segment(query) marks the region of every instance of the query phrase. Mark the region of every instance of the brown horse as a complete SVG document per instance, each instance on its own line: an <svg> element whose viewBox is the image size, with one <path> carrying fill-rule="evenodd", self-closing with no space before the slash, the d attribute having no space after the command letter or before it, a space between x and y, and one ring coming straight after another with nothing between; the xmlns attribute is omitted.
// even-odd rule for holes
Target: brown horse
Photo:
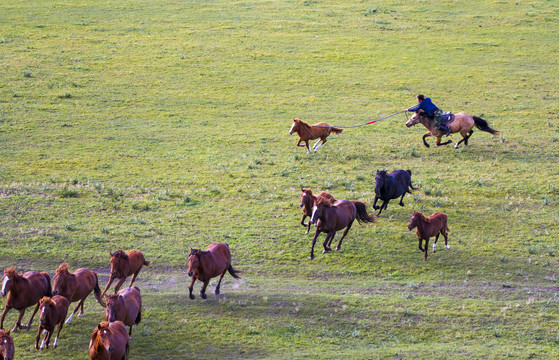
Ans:
<svg viewBox="0 0 559 360"><path fill-rule="evenodd" d="M106 295L107 303L105 311L105 321L114 322L118 320L123 322L126 325L130 327L128 335L131 338L132 326L140 323L141 319L142 298L140 293L140 289L136 286L124 289L117 294Z"/></svg>
<svg viewBox="0 0 559 360"><path fill-rule="evenodd" d="M468 145L468 140L473 133L473 128L474 126L483 131L491 133L493 135L497 134L499 131L492 129L485 120L475 116L472 116L463 112L454 114L454 120L446 125L451 129L451 133L455 133L459 132L462 136L461 140L457 142L454 147L456 150L463 141L465 145ZM446 134L442 130L435 129L433 119L427 116L420 110L410 117L405 126L410 127L420 123L424 125L429 130L423 137L423 142L426 147L430 147L425 138L429 136L434 136L437 138L436 143L437 146L446 145L453 141L449 140L441 144L441 137Z"/></svg>
<svg viewBox="0 0 559 360"><path fill-rule="evenodd" d="M310 260L314 259L314 248L318 235L322 232L326 232L326 238L323 244L324 249L323 253L331 251L331 244L336 232L345 228L345 230L335 250L340 250L342 242L356 218L360 222L373 222L375 218L368 215L365 204L358 201L341 200L332 205L328 199L319 199L313 208L312 216L310 222L316 224L316 231L312 243L310 255Z"/></svg>
<svg viewBox="0 0 559 360"><path fill-rule="evenodd" d="M191 283L189 287L189 296L191 300L195 298L192 293L194 284L196 280L202 281L203 285L200 291L200 295L203 299L207 299L205 292L211 278L220 276L218 283L215 290L215 295L220 295L220 287L222 279L227 271L236 279L241 279L237 274L238 271L233 268L231 264L231 254L228 244L222 243L213 243L204 251L197 249L191 249L188 261L189 265L188 274L191 278Z"/></svg>
<svg viewBox="0 0 559 360"><path fill-rule="evenodd" d="M121 321L117 321L110 323L106 321L102 321L93 331L89 345L90 360L127 360L129 353L129 337L125 326Z"/></svg>
<svg viewBox="0 0 559 360"><path fill-rule="evenodd" d="M84 303L89 294L93 291L98 302L104 307L105 305L101 297L101 291L98 282L98 277L96 272L86 269L81 268L76 270L74 273L70 273L68 264L63 263L58 267L53 278L53 289L52 294L64 296L69 302L79 301L69 318L67 319L66 324L70 324L73 317L81 306L81 310L77 317L82 317L84 313Z"/></svg>
<svg viewBox="0 0 559 360"><path fill-rule="evenodd" d="M117 293L121 286L125 281L128 276L133 275L129 285L130 288L144 265L149 266L150 261L145 260L143 253L137 250L130 250L127 254L121 249L109 254L111 255L111 271L108 283L101 295L102 298L116 277L119 280L114 288L114 292Z"/></svg>
<svg viewBox="0 0 559 360"><path fill-rule="evenodd" d="M0 360L13 360L14 358L15 348L13 340L10 334L10 330L6 331L4 330L0 330Z"/></svg>
<svg viewBox="0 0 559 360"><path fill-rule="evenodd" d="M38 331L36 337L36 341L35 348L42 350L49 347L50 340L56 326L58 325L58 331L53 346L55 349L58 345L59 336L64 324L64 320L67 314L69 306L69 301L63 296L56 295L51 298L49 297L44 297L39 301L40 315L40 323L38 327ZM46 330L46 334L39 348L39 342L42 330Z"/></svg>
<svg viewBox="0 0 559 360"><path fill-rule="evenodd" d="M419 248L424 254L424 261L427 261L428 251L428 245L430 237L436 236L433 246L433 253L436 253L436 246L440 233L445 237L445 247L449 249L447 233L450 231L447 225L447 215L443 213L437 212L426 218L421 212L413 211L408 228L410 231L417 227L416 233L418 237L419 244ZM425 248L422 247L422 240L425 240Z"/></svg>
<svg viewBox="0 0 559 360"><path fill-rule="evenodd" d="M52 291L50 277L46 272L28 272L22 275L16 272L15 268L5 268L2 283L1 296L7 296L6 304L1 316L0 325L0 329L3 329L3 325L5 317L9 310L13 308L19 311L19 316L14 327L11 331L15 332L19 329L30 329L32 322L34 316L38 310L39 306L39 300L45 296L52 296ZM24 315L26 308L35 305L36 305L32 315L26 326L21 325L21 321Z"/></svg>
<svg viewBox="0 0 559 360"><path fill-rule="evenodd" d="M332 195L326 192L321 192L316 196L314 196L311 189L301 189L302 191L301 200L299 205L302 209L303 213L303 216L301 220L301 225L307 227L306 235L310 232L311 222L305 223L304 220L312 215L312 209L316 203L318 199L325 198L323 199L328 199L331 204L335 204L336 200Z"/></svg>
<svg viewBox="0 0 559 360"><path fill-rule="evenodd" d="M326 139L332 132L335 134L339 134L343 133L343 129L330 126L329 124L322 122L311 126L307 123L297 118L293 119L293 123L294 122L289 133L291 135L296 132L299 136L299 140L296 146L306 146L308 155L310 152L309 140L320 139L314 144L313 149L315 153L326 141ZM305 145L302 145L301 142L305 142Z"/></svg>

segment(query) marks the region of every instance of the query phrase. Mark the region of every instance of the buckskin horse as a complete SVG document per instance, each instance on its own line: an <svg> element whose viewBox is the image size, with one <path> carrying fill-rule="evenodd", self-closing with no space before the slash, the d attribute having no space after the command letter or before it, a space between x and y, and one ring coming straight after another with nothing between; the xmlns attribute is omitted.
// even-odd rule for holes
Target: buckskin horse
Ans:
<svg viewBox="0 0 559 360"><path fill-rule="evenodd" d="M443 213L437 212L426 218L421 212L413 211L408 228L410 231L417 227L416 233L418 237L419 244L418 246L421 251L424 252L424 261L427 261L428 251L428 245L430 237L436 236L433 246L433 253L436 253L436 246L440 233L445 237L445 248L449 249L447 233L450 231L447 225L447 215ZM422 247L422 240L425 240L425 248Z"/></svg>
<svg viewBox="0 0 559 360"><path fill-rule="evenodd" d="M64 324L64 320L67 314L69 306L69 302L65 297L58 295L51 297L44 297L39 301L40 317L40 322L36 338L35 348L42 350L46 347L48 350L51 337L54 331L54 329L58 324L58 331L53 346L55 348L57 347L60 334ZM47 332L39 348L39 342L43 329Z"/></svg>
<svg viewBox="0 0 559 360"><path fill-rule="evenodd" d="M302 189L301 200L299 205L302 209L303 213L303 216L301 220L301 225L302 225L308 228L305 234L309 233L311 225L310 221L306 223L304 221L308 215L309 218L312 214L312 210L318 199L323 198L329 199L330 203L333 204L336 202L335 198L330 194L326 192L321 192L316 196L312 194L312 189Z"/></svg>
<svg viewBox="0 0 559 360"><path fill-rule="evenodd" d="M150 261L145 260L143 253L137 250L131 250L127 253L120 249L110 254L111 258L110 262L111 270L109 280L101 295L103 297L115 278L119 279L113 291L117 293L121 286L125 281L128 276L133 275L130 282L129 287L131 287L143 266L144 265L149 266Z"/></svg>
<svg viewBox="0 0 559 360"><path fill-rule="evenodd" d="M14 358L15 348L14 344L13 339L10 334L10 330L6 331L4 330L0 330L0 360L13 360Z"/></svg>
<svg viewBox="0 0 559 360"><path fill-rule="evenodd" d="M66 324L70 324L71 320L81 306L81 310L77 317L82 317L84 313L84 303L89 294L93 291L98 303L100 303L104 308L105 304L101 297L101 291L98 282L98 277L96 272L83 268L77 269L74 273L70 273L68 264L62 263L56 270L56 272L53 278L53 289L52 294L64 296L69 302L79 301L77 305L74 309L72 313L66 321Z"/></svg>
<svg viewBox="0 0 559 360"><path fill-rule="evenodd" d="M356 218L360 222L373 222L375 218L368 215L365 204L358 201L340 200L333 204L330 203L329 199L322 198L315 203L310 222L316 224L316 229L311 248L310 259L314 259L314 248L317 238L321 232L326 232L326 238L323 244L324 249L323 253L331 251L331 244L336 232L346 228L335 250L340 250L342 242Z"/></svg>
<svg viewBox="0 0 559 360"><path fill-rule="evenodd" d="M387 174L386 170L378 170L375 179L375 196L373 204L373 208L376 210L381 209L377 215L379 217L383 209L386 209L388 204L391 199L395 199L401 196L399 205L404 207L403 198L406 193L410 193L409 188L415 190L411 183L411 171L399 169ZM382 205L380 207L376 205L379 199L383 201Z"/></svg>
<svg viewBox="0 0 559 360"><path fill-rule="evenodd" d="M499 131L491 128L486 121L481 118L461 112L454 114L454 120L446 125L451 129L451 133L455 133L459 132L462 136L461 140L457 142L454 147L456 150L463 141L465 145L468 145L468 140L473 133L473 126L477 127L480 131L488 132L495 136ZM426 141L426 137L431 136L436 136L436 145L439 146L446 145L452 142L450 139L442 144L441 139L445 132L434 128L434 121L420 110L411 116L409 120L406 122L406 126L410 127L420 123L424 125L428 129L428 133L423 135L423 142L426 147L430 147Z"/></svg>
<svg viewBox="0 0 559 360"><path fill-rule="evenodd" d="M296 132L298 134L299 138L297 146L306 146L308 155L310 152L309 140L319 139L313 146L314 153L326 142L326 138L333 132L335 134L339 134L343 133L343 129L331 126L325 122L321 122L311 126L307 123L297 118L293 119L293 124L289 133L289 136ZM301 142L305 142L305 145L302 145Z"/></svg>
<svg viewBox="0 0 559 360"><path fill-rule="evenodd" d="M6 304L1 316L0 325L0 329L3 329L3 325L5 317L9 310L13 308L19 311L19 316L14 327L11 331L15 332L19 329L30 329L33 318L39 308L39 300L45 296L52 297L52 291L50 277L46 272L27 272L22 275L16 272L14 267L4 269L4 274L2 280L1 296L7 296ZM25 326L21 325L21 321L27 308L34 305L36 305L29 321Z"/></svg>
<svg viewBox="0 0 559 360"><path fill-rule="evenodd" d="M227 271L236 279L241 279L237 274L239 272L233 268L231 264L231 254L228 244L222 243L211 243L205 251L197 249L191 249L188 261L189 266L187 275L191 277L191 283L189 287L189 295L190 299L194 299L193 290L193 286L196 280L202 281L203 285L200 291L200 296L204 299L208 298L205 292L211 278L220 276L218 283L215 290L215 295L220 295L220 287L222 279Z"/></svg>
<svg viewBox="0 0 559 360"><path fill-rule="evenodd" d="M89 345L89 354L91 360L127 360L129 355L129 337L125 325L120 321L116 321L111 323L104 321L99 323L92 333Z"/></svg>
<svg viewBox="0 0 559 360"><path fill-rule="evenodd" d="M130 327L128 333L131 338L132 326L139 324L141 320L142 300L140 289L136 286L132 287L120 290L118 294L106 295L105 321L114 322L118 320L124 323L125 325Z"/></svg>

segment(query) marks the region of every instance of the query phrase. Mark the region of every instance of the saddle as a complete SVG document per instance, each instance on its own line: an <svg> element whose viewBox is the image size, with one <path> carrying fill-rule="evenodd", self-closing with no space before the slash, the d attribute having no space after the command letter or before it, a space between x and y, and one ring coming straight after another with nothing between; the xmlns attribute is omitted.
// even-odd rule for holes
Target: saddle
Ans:
<svg viewBox="0 0 559 360"><path fill-rule="evenodd" d="M441 124L445 125L449 124L453 121L455 116L454 115L453 113L449 111L449 112L442 113Z"/></svg>

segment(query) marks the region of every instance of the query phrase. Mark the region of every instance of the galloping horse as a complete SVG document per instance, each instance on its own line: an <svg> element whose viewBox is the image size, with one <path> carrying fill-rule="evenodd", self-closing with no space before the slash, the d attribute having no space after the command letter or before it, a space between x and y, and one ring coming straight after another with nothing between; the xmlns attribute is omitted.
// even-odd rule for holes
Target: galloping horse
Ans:
<svg viewBox="0 0 559 360"><path fill-rule="evenodd" d="M312 243L310 255L310 260L314 259L314 248L318 235L322 232L326 232L326 238L323 244L324 252L331 251L331 244L336 232L345 228L345 230L335 250L340 250L342 242L356 218L360 222L374 222L374 217L367 215L366 206L363 202L344 200L338 201L332 205L329 200L324 198L318 200L314 207L310 222L316 224L316 231Z"/></svg>
<svg viewBox="0 0 559 360"><path fill-rule="evenodd" d="M410 193L409 188L415 190L411 183L411 170L403 170L399 169L387 174L386 170L377 170L377 174L375 178L375 196L373 206L375 210L381 209L377 215L378 217L380 215L383 209L386 209L388 204L391 199L395 199L401 196L399 205L404 207L403 198L406 193ZM384 202L380 207L376 205L379 198Z"/></svg>
<svg viewBox="0 0 559 360"><path fill-rule="evenodd" d="M65 322L69 325L74 315L81 306L81 310L77 317L82 317L84 313L84 303L89 294L93 291L98 302L104 307L105 305L101 297L101 291L98 282L98 277L96 272L86 269L81 268L76 270L74 273L70 273L68 269L68 264L62 263L57 269L53 279L53 289L52 294L64 296L69 302L79 301L69 318Z"/></svg>
<svg viewBox="0 0 559 360"><path fill-rule="evenodd" d="M456 150L463 141L465 145L468 145L468 140L473 133L473 127L476 126L479 130L491 133L493 135L497 134L499 131L491 128L486 121L478 117L470 115L461 111L460 113L454 114L454 121L447 124L452 133L460 132L462 139L456 143L454 147ZM436 143L437 146L446 145L453 141L449 140L441 144L441 137L446 134L442 130L435 129L433 120L422 112L418 111L407 121L406 126L410 127L420 123L424 125L428 129L428 133L423 135L423 142L426 147L430 147L425 138L429 136L434 136L437 138Z"/></svg>
<svg viewBox="0 0 559 360"><path fill-rule="evenodd" d="M36 341L35 348L42 350L49 347L50 340L56 326L58 325L58 331L53 346L55 349L58 345L59 336L64 324L64 320L67 314L69 306L69 301L63 296L56 295L51 298L47 297L43 297L39 302L40 314L40 323L38 327L38 331L36 337ZM39 342L42 330L46 330L46 334L39 348Z"/></svg>
<svg viewBox="0 0 559 360"><path fill-rule="evenodd" d="M330 194L326 192L321 192L316 196L314 196L311 189L301 189L302 191L301 200L299 205L302 209L303 213L303 216L301 220L301 225L307 227L306 235L310 232L311 222L305 223L304 221L307 216L312 216L312 210L318 199L322 198L329 199L330 203L333 204L336 202L335 198Z"/></svg>
<svg viewBox="0 0 559 360"><path fill-rule="evenodd" d="M128 276L133 275L129 285L130 288L144 265L149 266L150 261L145 260L143 253L137 250L130 250L127 254L121 249L109 254L111 257L110 265L111 263L111 271L108 283L107 284L101 295L102 298L116 277L119 280L114 288L114 292L117 293L121 286L125 281Z"/></svg>
<svg viewBox="0 0 559 360"><path fill-rule="evenodd" d="M10 334L10 330L6 331L4 330L0 330L0 360L13 360L14 358L15 348L13 340Z"/></svg>
<svg viewBox="0 0 559 360"><path fill-rule="evenodd" d="M205 252L198 249L191 249L188 261L189 265L188 274L191 278L191 283L189 287L189 296L191 300L195 298L192 293L194 284L197 279L204 283L200 291L200 295L203 299L207 299L205 292L211 278L220 276L218 283L215 290L216 295L220 295L220 285L223 277L227 271L236 279L241 279L237 274L238 271L234 269L231 264L231 255L228 244L222 243L211 243Z"/></svg>
<svg viewBox="0 0 559 360"><path fill-rule="evenodd" d="M127 360L129 353L129 337L125 326L121 321L117 321L110 323L106 321L102 321L93 331L89 345L90 360Z"/></svg>
<svg viewBox="0 0 559 360"><path fill-rule="evenodd" d="M131 338L132 326L140 323L141 319L142 298L140 293L140 289L136 286L128 288L122 290L117 294L106 295L107 302L105 312L105 321L114 322L118 320L123 322L126 325L130 327L128 334Z"/></svg>
<svg viewBox="0 0 559 360"><path fill-rule="evenodd" d="M16 272L15 268L5 268L2 283L1 296L7 296L6 304L1 316L0 325L0 329L3 329L3 325L5 317L9 310L13 308L19 311L19 316L14 327L11 331L15 332L19 329L30 329L33 318L39 308L39 300L45 296L51 297L52 293L50 277L46 272L28 272L22 275ZM32 315L27 325L22 326L21 321L24 315L26 308L35 305L36 305Z"/></svg>
<svg viewBox="0 0 559 360"><path fill-rule="evenodd" d="M411 232L413 228L417 227L416 233L418 237L419 244L419 248L424 254L424 261L427 261L428 251L428 245L430 237L435 236L435 240L433 246L433 253L436 253L436 244L441 233L445 239L445 248L449 249L447 234L450 231L447 225L447 215L443 213L437 212L426 218L421 212L413 211L408 228ZM425 240L425 248L422 247L422 240Z"/></svg>
<svg viewBox="0 0 559 360"><path fill-rule="evenodd" d="M311 126L307 123L297 118L293 119L294 122L289 133L291 135L295 132L297 132L299 139L297 146L306 146L308 155L310 153L309 140L320 139L314 144L313 149L315 153L326 141L326 139L330 134L332 132L336 134L340 134L343 133L343 129L330 126L329 124L322 122ZM304 140L305 145L300 144Z"/></svg>

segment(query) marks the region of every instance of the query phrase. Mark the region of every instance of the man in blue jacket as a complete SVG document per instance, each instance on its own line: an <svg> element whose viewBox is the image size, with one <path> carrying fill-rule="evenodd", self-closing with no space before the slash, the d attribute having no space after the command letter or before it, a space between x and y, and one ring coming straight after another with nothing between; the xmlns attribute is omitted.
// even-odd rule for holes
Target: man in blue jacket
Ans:
<svg viewBox="0 0 559 360"><path fill-rule="evenodd" d="M433 104L430 98L426 98L421 94L416 96L418 103L419 104L415 106L404 110L411 112L415 112L419 110L423 110L427 116L431 117L434 121L434 126L435 128L446 132L447 136L450 134L450 130L446 125L441 124L442 116L442 112L437 106Z"/></svg>

